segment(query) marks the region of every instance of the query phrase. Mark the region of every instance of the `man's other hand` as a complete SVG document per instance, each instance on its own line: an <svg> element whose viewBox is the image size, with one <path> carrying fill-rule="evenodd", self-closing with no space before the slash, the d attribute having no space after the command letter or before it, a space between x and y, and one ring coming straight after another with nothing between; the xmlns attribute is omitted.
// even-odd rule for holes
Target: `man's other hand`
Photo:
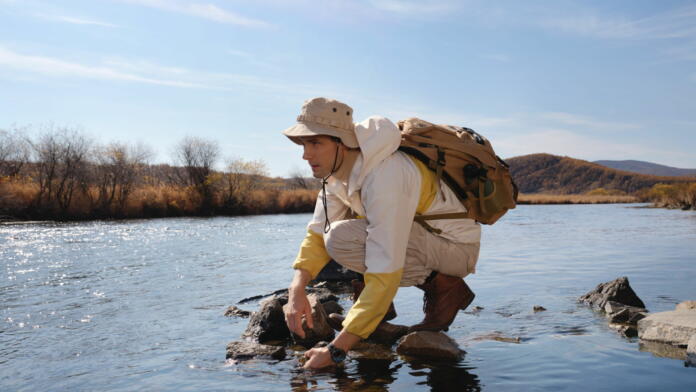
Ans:
<svg viewBox="0 0 696 392"><path fill-rule="evenodd" d="M285 320L289 330L301 338L305 338L305 333L302 324L303 318L307 320L307 325L309 328L313 328L312 310L306 294L303 288L300 290L295 290L291 289L289 292L288 304L283 307L285 318Z"/></svg>
<svg viewBox="0 0 696 392"><path fill-rule="evenodd" d="M306 351L303 356L308 359L303 367L306 369L320 369L336 365L333 361L331 357L330 353L327 347L317 347Z"/></svg>

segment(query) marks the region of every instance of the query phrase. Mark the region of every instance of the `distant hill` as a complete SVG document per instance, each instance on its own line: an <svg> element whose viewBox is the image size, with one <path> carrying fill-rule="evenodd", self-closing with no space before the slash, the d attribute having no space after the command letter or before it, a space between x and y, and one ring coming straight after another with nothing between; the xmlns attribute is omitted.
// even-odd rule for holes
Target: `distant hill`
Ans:
<svg viewBox="0 0 696 392"><path fill-rule="evenodd" d="M632 160L600 160L592 162L594 163L615 169L643 174L661 176L696 176L696 169L685 169L667 166L644 161Z"/></svg>
<svg viewBox="0 0 696 392"><path fill-rule="evenodd" d="M580 194L600 187L609 190L618 190L628 193L632 193L638 190L651 187L657 183L694 182L694 178L658 176L633 173L610 168L594 163L582 160L548 154L533 154L506 159L513 177L522 193Z"/></svg>

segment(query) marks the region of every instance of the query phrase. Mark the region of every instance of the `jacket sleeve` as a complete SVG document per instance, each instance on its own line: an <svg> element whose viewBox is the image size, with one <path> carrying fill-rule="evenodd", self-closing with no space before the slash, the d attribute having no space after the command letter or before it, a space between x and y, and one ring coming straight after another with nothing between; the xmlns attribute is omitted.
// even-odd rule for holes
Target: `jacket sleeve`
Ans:
<svg viewBox="0 0 696 392"><path fill-rule="evenodd" d="M395 154L366 177L362 187L361 198L366 213L367 225L365 287L357 301L348 313L342 326L349 332L365 339L374 331L385 315L396 293L400 283L413 219L419 199L420 177L415 166L407 162L408 158Z"/></svg>

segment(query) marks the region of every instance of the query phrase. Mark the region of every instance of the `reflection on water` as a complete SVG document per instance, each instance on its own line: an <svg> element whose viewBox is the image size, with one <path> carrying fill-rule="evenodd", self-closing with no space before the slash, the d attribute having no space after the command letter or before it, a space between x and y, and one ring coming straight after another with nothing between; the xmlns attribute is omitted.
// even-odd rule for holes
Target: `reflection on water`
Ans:
<svg viewBox="0 0 696 392"><path fill-rule="evenodd" d="M448 333L467 353L456 363L416 362L386 350L378 356L352 351L343 369L317 374L301 370L300 351L291 351L284 361L253 360L234 364L225 364L225 344L240 337L249 319L223 317L226 308L241 299L287 287L292 272L290 265L304 232L308 215L283 215L231 218L186 218L119 222L45 223L0 226L0 390L111 390L231 390L238 391L365 390L420 391L437 390L687 390L696 388L694 369L684 368L681 362L640 351L637 340L623 338L607 325L605 318L574 301L600 283L625 275L651 312L670 310L682 300L696 299L696 213L615 205L595 206L519 206L493 227L485 227L477 274L466 279L477 297L468 311L460 312ZM395 301L399 324L413 324L422 320L422 292L415 288L401 288ZM245 310L255 311L258 301L238 305ZM344 296L340 304L348 309L350 301ZM548 310L535 313L534 306L542 306Z"/></svg>

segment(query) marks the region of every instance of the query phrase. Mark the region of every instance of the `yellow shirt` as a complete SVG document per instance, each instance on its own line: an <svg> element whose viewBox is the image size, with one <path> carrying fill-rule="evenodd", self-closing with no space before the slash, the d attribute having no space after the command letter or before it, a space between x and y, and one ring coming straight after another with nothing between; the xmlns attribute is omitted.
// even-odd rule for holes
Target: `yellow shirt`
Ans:
<svg viewBox="0 0 696 392"><path fill-rule="evenodd" d="M366 273L364 277L365 281L365 288L354 305L349 311L343 324L345 330L366 339L374 331L385 315L398 289L403 269L388 273ZM322 235L309 230L301 245L299 252L293 265L293 269L303 269L309 272L313 280L332 257L327 254ZM417 214L424 214L429 208L438 193L438 182L435 173L427 168L423 163L413 157L409 156L416 166L421 176L421 183L419 201L416 211Z"/></svg>

